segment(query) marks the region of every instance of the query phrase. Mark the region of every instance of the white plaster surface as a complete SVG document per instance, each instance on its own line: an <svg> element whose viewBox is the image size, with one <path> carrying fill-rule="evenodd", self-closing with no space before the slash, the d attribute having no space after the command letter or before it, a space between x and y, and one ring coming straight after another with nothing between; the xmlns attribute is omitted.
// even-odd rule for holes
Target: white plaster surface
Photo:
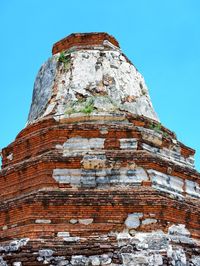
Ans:
<svg viewBox="0 0 200 266"><path fill-rule="evenodd" d="M88 99L92 99L93 103L94 112L129 112L134 114L143 115L158 121L158 118L154 110L149 96L147 87L142 76L137 70L125 57L120 51L114 50L105 50L101 51L98 49L91 50L79 50L69 53L66 50L66 55L68 59L67 65L63 63L59 62L59 54L52 57L42 66L36 78L34 86L32 103L28 119L28 123L32 123L36 120L53 113L55 117L65 114L74 113L82 113L84 109Z"/></svg>
<svg viewBox="0 0 200 266"><path fill-rule="evenodd" d="M83 155L92 150L104 149L104 143L105 139L103 138L93 138L87 139L89 138L83 138L78 136L69 139L64 143L63 148L63 155L67 157L68 156L72 156Z"/></svg>

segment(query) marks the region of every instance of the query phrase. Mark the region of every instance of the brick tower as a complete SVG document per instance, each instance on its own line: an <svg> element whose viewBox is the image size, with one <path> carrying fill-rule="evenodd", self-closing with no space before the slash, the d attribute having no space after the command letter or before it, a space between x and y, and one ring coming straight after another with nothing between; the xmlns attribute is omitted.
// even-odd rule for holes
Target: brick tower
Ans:
<svg viewBox="0 0 200 266"><path fill-rule="evenodd" d="M200 265L200 216L199 212L200 200L200 175L194 168L194 150L179 142L173 132L161 125L152 105L143 77L120 49L117 40L106 33L89 33L85 34L72 34L53 45L53 55L40 69L35 81L32 102L26 127L19 133L14 142L2 150L2 168L0 174L0 266L76 265L111 265L150 265L154 266L165 265Z"/></svg>

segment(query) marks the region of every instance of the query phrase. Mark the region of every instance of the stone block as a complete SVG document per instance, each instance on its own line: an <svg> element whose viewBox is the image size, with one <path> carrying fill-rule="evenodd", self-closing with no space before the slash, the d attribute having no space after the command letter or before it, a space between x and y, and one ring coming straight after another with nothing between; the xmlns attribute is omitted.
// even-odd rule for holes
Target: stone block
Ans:
<svg viewBox="0 0 200 266"><path fill-rule="evenodd" d="M68 221L72 224L74 224L78 223L78 220L76 219L70 219L70 221Z"/></svg>
<svg viewBox="0 0 200 266"><path fill-rule="evenodd" d="M93 170L84 170L82 171L81 180L81 186L84 187L93 188L91 187L96 187L96 182L95 171Z"/></svg>
<svg viewBox="0 0 200 266"><path fill-rule="evenodd" d="M139 254L137 255L128 253L124 253L123 255L122 253L122 257L123 265L130 266L147 265L148 265L148 260L146 254Z"/></svg>
<svg viewBox="0 0 200 266"><path fill-rule="evenodd" d="M70 260L71 265L76 266L85 266L86 264L87 258L85 256L79 255L76 255L72 256L71 262Z"/></svg>
<svg viewBox="0 0 200 266"><path fill-rule="evenodd" d="M157 223L157 220L152 218L148 218L142 221L142 225L148 225L152 224Z"/></svg>
<svg viewBox="0 0 200 266"><path fill-rule="evenodd" d="M57 235L57 237L63 237L61 238L68 237L70 236L70 233L68 232L58 232Z"/></svg>
<svg viewBox="0 0 200 266"><path fill-rule="evenodd" d="M150 145L146 144L147 143L142 143L142 148L147 151L155 154L159 154L159 149Z"/></svg>
<svg viewBox="0 0 200 266"><path fill-rule="evenodd" d="M142 128L142 139L143 139L155 145L160 147L162 144L162 134L154 131L154 130L149 129L145 128Z"/></svg>
<svg viewBox="0 0 200 266"><path fill-rule="evenodd" d="M84 225L88 225L92 223L93 223L93 218L90 218L86 219L78 219L79 223Z"/></svg>
<svg viewBox="0 0 200 266"><path fill-rule="evenodd" d="M128 229L135 229L139 227L140 225L140 218L143 217L143 213L132 213L131 215L130 213L125 221L125 224Z"/></svg>
<svg viewBox="0 0 200 266"><path fill-rule="evenodd" d="M106 167L106 156L104 155L85 155L83 158L82 162L81 162L83 166L84 169L101 169Z"/></svg>
<svg viewBox="0 0 200 266"><path fill-rule="evenodd" d="M50 224L51 222L51 220L45 219L39 219L35 220L35 223L38 224Z"/></svg>
<svg viewBox="0 0 200 266"><path fill-rule="evenodd" d="M50 249L41 249L43 250L39 250L39 256L41 257L45 257L43 258L47 257L51 257L53 255L54 251Z"/></svg>
<svg viewBox="0 0 200 266"><path fill-rule="evenodd" d="M15 262L14 261L13 266L22 266L22 262Z"/></svg>
<svg viewBox="0 0 200 266"><path fill-rule="evenodd" d="M118 246L121 247L126 245L130 243L131 241L131 237L129 233L125 231L125 232L118 233L117 236Z"/></svg>
<svg viewBox="0 0 200 266"><path fill-rule="evenodd" d="M120 183L137 184L141 184L142 181L147 181L148 179L148 178L147 174L143 168L139 167L134 169L125 168L121 168L119 171L120 175L120 179L119 181Z"/></svg>
<svg viewBox="0 0 200 266"><path fill-rule="evenodd" d="M68 236L70 237L65 237L62 239L66 242L79 242L80 241L80 237L76 237Z"/></svg>
<svg viewBox="0 0 200 266"><path fill-rule="evenodd" d="M146 171L148 172L154 187L170 193L177 193L181 194L183 191L183 187L184 183L182 179L178 177L174 176L167 175L163 173L150 169Z"/></svg>
<svg viewBox="0 0 200 266"><path fill-rule="evenodd" d="M190 196L194 196L200 198L200 185L197 183L193 181L189 180L185 180L185 189L186 193L190 195Z"/></svg>
<svg viewBox="0 0 200 266"><path fill-rule="evenodd" d="M169 227L168 232L170 235L174 235L187 236L189 237L190 235L190 233L188 229L186 229L184 224L179 224L177 225L173 225Z"/></svg>
<svg viewBox="0 0 200 266"><path fill-rule="evenodd" d="M112 259L106 254L102 254L104 255L101 255L100 259L101 261L101 265L104 266L110 265L112 263Z"/></svg>
<svg viewBox="0 0 200 266"><path fill-rule="evenodd" d="M54 169L53 172L53 177L58 183L63 184L74 184L76 185L80 184L81 172L81 170L79 169Z"/></svg>
<svg viewBox="0 0 200 266"><path fill-rule="evenodd" d="M70 156L78 156L83 155L90 151L95 150L100 150L104 148L104 143L105 139L103 138L86 138L78 137L74 137L69 139L64 143L63 148L63 155L67 157Z"/></svg>
<svg viewBox="0 0 200 266"><path fill-rule="evenodd" d="M120 143L120 149L137 149L137 139L133 138L125 138L127 139L123 138L125 139L119 139Z"/></svg>
<svg viewBox="0 0 200 266"><path fill-rule="evenodd" d="M101 265L101 262L98 256L92 256L91 258L90 256L90 261L92 266L97 266Z"/></svg>

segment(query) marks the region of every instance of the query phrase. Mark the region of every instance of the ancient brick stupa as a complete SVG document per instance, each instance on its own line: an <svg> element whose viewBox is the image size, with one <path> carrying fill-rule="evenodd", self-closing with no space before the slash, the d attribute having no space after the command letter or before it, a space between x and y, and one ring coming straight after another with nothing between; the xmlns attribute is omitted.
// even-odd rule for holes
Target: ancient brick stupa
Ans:
<svg viewBox="0 0 200 266"><path fill-rule="evenodd" d="M105 33L92 33L88 34L73 34L53 45L53 56L41 67L35 81L32 102L27 125L18 135L13 143L3 149L2 169L0 173L0 265L26 266L43 265L73 265L77 266L86 265L153 265L200 265L200 216L199 212L200 200L200 175L194 168L194 150L179 142L174 133L162 126L154 110L143 78L134 66L122 52L116 39Z"/></svg>

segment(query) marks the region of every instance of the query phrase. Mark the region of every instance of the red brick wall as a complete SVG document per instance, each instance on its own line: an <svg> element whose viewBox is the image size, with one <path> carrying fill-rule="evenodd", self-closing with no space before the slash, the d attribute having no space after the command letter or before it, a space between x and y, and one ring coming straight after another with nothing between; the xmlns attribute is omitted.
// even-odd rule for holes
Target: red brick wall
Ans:
<svg viewBox="0 0 200 266"><path fill-rule="evenodd" d="M56 43L53 45L52 54L55 54L68 49L74 46L87 46L102 45L104 40L108 40L110 42L114 45L118 47L119 47L119 44L113 36L109 35L106 33L84 33L80 34L72 34Z"/></svg>

